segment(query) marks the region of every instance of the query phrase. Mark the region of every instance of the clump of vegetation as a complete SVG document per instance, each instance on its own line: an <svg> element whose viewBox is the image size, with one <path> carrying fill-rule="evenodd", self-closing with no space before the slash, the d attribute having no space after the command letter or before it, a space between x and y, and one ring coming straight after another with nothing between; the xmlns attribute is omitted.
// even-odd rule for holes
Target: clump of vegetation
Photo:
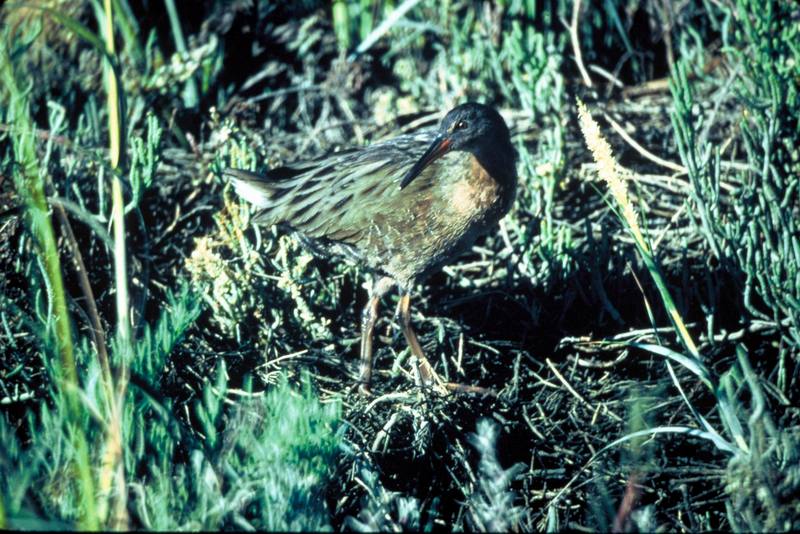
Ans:
<svg viewBox="0 0 800 534"><path fill-rule="evenodd" d="M800 9L781 0L659 1L464 1L206 2L192 8L167 0L161 7L131 0L4 5L0 10L0 439L0 528L362 530L446 529L789 530L800 529L797 388L800 342L800 152ZM414 318L426 353L440 376L493 394L436 396L417 388L397 323L387 313L376 325L374 397L354 392L359 346L358 315L372 277L358 267L315 257L282 229L254 226L251 208L235 199L218 171L229 166L259 171L434 124L444 111L469 99L496 106L510 125L518 153L519 195L499 229L427 281Z"/></svg>

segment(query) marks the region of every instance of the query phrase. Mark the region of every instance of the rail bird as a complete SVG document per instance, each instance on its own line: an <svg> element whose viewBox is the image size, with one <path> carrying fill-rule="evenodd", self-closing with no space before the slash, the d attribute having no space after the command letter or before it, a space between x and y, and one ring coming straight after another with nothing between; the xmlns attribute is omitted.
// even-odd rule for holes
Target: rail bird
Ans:
<svg viewBox="0 0 800 534"><path fill-rule="evenodd" d="M422 129L367 146L345 150L317 159L289 164L260 175L243 170L229 169L225 171L238 195L256 207L255 224L279 225L294 233L313 253L328 257L341 257L364 266L374 274L372 289L362 313L361 330L359 389L368 395L372 375L373 333L381 297L396 286L400 292L397 313L404 337L417 361L417 367L422 383L446 390L457 390L467 386L442 382L426 358L410 322L410 293L413 287L470 247L477 237L493 228L511 208L517 189L516 154L511 142L509 129L500 114L492 108L478 103L465 103L449 111L437 127Z"/></svg>

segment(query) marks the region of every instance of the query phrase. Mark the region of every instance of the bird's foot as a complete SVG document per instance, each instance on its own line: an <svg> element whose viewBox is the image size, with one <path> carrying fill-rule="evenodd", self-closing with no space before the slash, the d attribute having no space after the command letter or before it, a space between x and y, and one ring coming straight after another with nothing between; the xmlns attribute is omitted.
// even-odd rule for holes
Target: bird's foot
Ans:
<svg viewBox="0 0 800 534"><path fill-rule="evenodd" d="M497 392L490 388L486 388L479 386L449 382L445 384L445 386L449 392L463 394L474 394L486 396L497 397L499 396Z"/></svg>
<svg viewBox="0 0 800 534"><path fill-rule="evenodd" d="M355 394L368 398L373 396L370 385L370 382L359 378L346 387L346 391L348 395Z"/></svg>
<svg viewBox="0 0 800 534"><path fill-rule="evenodd" d="M452 393L463 394L473 394L497 397L498 393L492 389L484 387L445 381L438 375L427 360L418 360L418 385L425 388L429 388L442 396L447 396Z"/></svg>
<svg viewBox="0 0 800 534"><path fill-rule="evenodd" d="M417 385L423 388L431 390L441 396L446 396L450 393L447 382L440 378L428 361L425 359L417 358L416 364L417 373L415 374Z"/></svg>

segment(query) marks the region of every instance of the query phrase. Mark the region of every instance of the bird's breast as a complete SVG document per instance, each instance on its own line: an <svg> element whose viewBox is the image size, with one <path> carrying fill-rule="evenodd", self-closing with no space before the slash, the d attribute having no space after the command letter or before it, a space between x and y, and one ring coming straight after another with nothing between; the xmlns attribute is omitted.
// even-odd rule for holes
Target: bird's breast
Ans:
<svg viewBox="0 0 800 534"><path fill-rule="evenodd" d="M453 175L443 185L446 189L445 196L448 200L447 207L451 217L466 224L473 223L483 223L490 225L496 222L510 209L515 193L514 184L509 185L491 175L475 156L468 154L462 158L458 165L454 165Z"/></svg>
<svg viewBox="0 0 800 534"><path fill-rule="evenodd" d="M363 241L373 265L387 273L403 284L420 279L453 260L455 256L469 247L477 237L493 227L508 210L514 197L513 187L491 175L472 154L461 152L455 152L446 155L426 169L422 175L407 188L400 191L394 190L386 200L385 208L372 212L370 219L370 226Z"/></svg>
<svg viewBox="0 0 800 534"><path fill-rule="evenodd" d="M477 237L489 230L508 212L514 197L514 191L491 175L472 154L454 154L444 162L447 170L437 177L438 183L433 186L434 193L429 197L430 203L427 209L417 213L417 217L412 226L416 226L414 245L418 251L414 268L420 277L451 261L459 254L470 247Z"/></svg>

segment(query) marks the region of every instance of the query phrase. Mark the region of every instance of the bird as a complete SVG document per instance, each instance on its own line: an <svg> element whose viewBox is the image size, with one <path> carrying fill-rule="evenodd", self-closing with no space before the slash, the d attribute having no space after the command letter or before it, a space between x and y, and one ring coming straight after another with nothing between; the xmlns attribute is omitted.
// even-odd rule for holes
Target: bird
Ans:
<svg viewBox="0 0 800 534"><path fill-rule="evenodd" d="M347 149L315 159L287 164L260 175L243 169L227 169L223 172L238 195L254 207L254 224L276 225L294 234L314 254L330 258L341 258L365 267L373 276L373 283L361 315L360 367L357 384L360 392L369 396L373 365L373 333L382 296L397 287L400 293L396 312L402 332L417 364L418 381L443 393L470 387L443 382L430 364L410 323L410 294L416 285L471 247L476 238L492 229L510 211L517 192L516 154L508 126L495 108L470 101L448 111L437 127L423 128L366 146Z"/></svg>

